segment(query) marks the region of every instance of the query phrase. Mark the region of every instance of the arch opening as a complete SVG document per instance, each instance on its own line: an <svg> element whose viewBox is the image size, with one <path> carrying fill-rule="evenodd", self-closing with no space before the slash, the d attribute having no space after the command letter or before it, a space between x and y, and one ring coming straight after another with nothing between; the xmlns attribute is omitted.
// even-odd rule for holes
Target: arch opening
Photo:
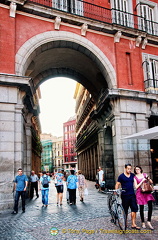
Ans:
<svg viewBox="0 0 158 240"><path fill-rule="evenodd" d="M83 37L71 33L67 34L61 31L62 32L47 32L43 34L40 34L27 41L18 51L16 57L16 75L28 76L32 78L36 89L38 86L49 78L52 77L60 76L72 78L82 84L92 95L96 101L99 93L105 89L110 88L116 88L116 79L115 72L112 65L100 49L91 42Z"/></svg>

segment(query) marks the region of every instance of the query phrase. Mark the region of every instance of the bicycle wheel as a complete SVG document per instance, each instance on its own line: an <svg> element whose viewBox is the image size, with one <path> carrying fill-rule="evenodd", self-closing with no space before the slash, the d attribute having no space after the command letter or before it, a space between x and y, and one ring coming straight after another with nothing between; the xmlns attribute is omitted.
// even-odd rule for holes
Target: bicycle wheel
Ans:
<svg viewBox="0 0 158 240"><path fill-rule="evenodd" d="M112 199L112 194L109 194L107 199L107 203L109 211L111 211Z"/></svg>
<svg viewBox="0 0 158 240"><path fill-rule="evenodd" d="M112 223L116 224L116 201L114 200L112 200L111 204L111 208L110 213L112 218L111 221Z"/></svg>
<svg viewBox="0 0 158 240"><path fill-rule="evenodd" d="M121 230L126 230L126 216L123 208L122 205L118 204L117 207L117 218L119 226Z"/></svg>

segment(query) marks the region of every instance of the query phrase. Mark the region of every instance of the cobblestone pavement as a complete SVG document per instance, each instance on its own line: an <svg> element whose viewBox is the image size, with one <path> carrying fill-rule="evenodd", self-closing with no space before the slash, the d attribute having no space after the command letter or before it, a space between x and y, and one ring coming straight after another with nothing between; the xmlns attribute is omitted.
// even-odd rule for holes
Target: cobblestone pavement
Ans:
<svg viewBox="0 0 158 240"><path fill-rule="evenodd" d="M78 192L77 193L77 201L76 205L69 206L66 201L66 195L64 191L63 206L56 206L56 190L52 181L49 194L49 203L48 207L42 207L41 196L37 199L35 198L31 201L27 201L25 213L21 213L21 208L19 208L19 212L16 216L11 214L12 210L9 210L0 212L0 239L5 240L34 240L38 239L50 240L54 239L67 240L87 240L85 239L96 240L108 239L112 240L115 239L124 240L128 239L135 240L133 239L146 240L158 240L158 206L154 206L152 221L152 223L155 229L154 231L148 230L150 229L133 230L129 227L126 233L122 235L122 232L117 225L114 225L111 221L110 215L107 208L107 194L99 193L94 187L94 182L87 181L88 183L89 195L85 197L84 203L79 201ZM140 219L138 213L137 220L138 225L140 226ZM130 227L130 215L128 218L128 224ZM144 215L148 215L146 211ZM51 235L56 233L58 235Z"/></svg>

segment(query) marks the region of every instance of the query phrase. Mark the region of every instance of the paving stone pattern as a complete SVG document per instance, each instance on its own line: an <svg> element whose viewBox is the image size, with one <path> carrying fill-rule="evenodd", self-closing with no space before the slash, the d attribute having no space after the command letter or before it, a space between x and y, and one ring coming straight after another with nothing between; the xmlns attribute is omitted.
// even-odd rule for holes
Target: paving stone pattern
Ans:
<svg viewBox="0 0 158 240"><path fill-rule="evenodd" d="M98 193L94 186L94 182L87 181L88 185L89 195L85 197L84 203L79 201L78 191L77 194L77 201L76 205L68 206L66 199L66 194L64 191L63 206L56 206L56 190L53 181L51 182L49 196L49 203L48 207L42 207L41 198L41 193L39 198L34 197L31 201L27 200L26 209L26 213L21 213L22 211L19 206L19 212L16 216L11 214L12 210L9 210L0 212L0 239L5 240L35 240L39 239L50 240L54 239L67 240L84 240L88 239L93 240L97 240L107 239L111 240L115 239L148 240L157 240L158 230L158 207L154 206L152 221L155 230L143 229L139 232L138 230L133 230L129 226L128 228L126 233L123 235L118 226L111 223L111 218L107 206L107 195L103 193ZM138 213L137 220L138 225L140 226L140 218ZM128 227L130 224L130 215L128 218ZM147 212L144 213L147 217Z"/></svg>

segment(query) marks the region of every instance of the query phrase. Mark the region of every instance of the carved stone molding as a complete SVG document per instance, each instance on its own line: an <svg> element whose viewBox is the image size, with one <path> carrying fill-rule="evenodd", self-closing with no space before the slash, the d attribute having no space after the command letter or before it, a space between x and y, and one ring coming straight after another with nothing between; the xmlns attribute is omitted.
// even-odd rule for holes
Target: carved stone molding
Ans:
<svg viewBox="0 0 158 240"><path fill-rule="evenodd" d="M121 31L117 31L117 32L114 37L114 42L120 42L120 40L122 33Z"/></svg>
<svg viewBox="0 0 158 240"><path fill-rule="evenodd" d="M140 37L139 35L136 39L136 47L139 47L142 39L141 35Z"/></svg>
<svg viewBox="0 0 158 240"><path fill-rule="evenodd" d="M17 5L15 2L11 2L10 5L10 17L16 18L15 17Z"/></svg>
<svg viewBox="0 0 158 240"><path fill-rule="evenodd" d="M54 25L54 29L57 30L61 29L60 28L61 20L61 18L57 16L55 19Z"/></svg>
<svg viewBox="0 0 158 240"><path fill-rule="evenodd" d="M86 36L87 28L88 30L88 25L85 23L84 23L81 28L81 34L82 36Z"/></svg>
<svg viewBox="0 0 158 240"><path fill-rule="evenodd" d="M142 42L142 49L145 49L148 41L146 37Z"/></svg>

